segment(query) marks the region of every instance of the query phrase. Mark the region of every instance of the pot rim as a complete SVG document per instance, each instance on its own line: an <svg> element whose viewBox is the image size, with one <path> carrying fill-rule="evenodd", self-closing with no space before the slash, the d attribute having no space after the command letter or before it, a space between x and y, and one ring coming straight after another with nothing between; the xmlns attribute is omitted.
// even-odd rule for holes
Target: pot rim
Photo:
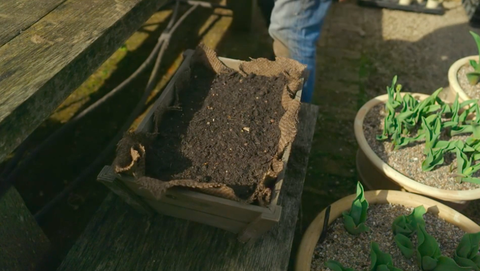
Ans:
<svg viewBox="0 0 480 271"><path fill-rule="evenodd" d="M358 145L370 161L381 171L388 177L409 191L436 198L441 200L458 202L459 201L464 201L480 199L480 188L469 190L451 190L441 189L426 185L416 181L402 174L386 163L375 153L369 145L365 137L363 130L363 125L364 119L367 114L374 106L387 101L388 99L388 94L384 94L376 97L364 104L357 113L354 123L354 130ZM411 93L415 98L424 99L430 95L416 93Z"/></svg>
<svg viewBox="0 0 480 271"><path fill-rule="evenodd" d="M396 204L400 204L406 207L410 207L414 208L422 204L427 211L437 215L448 222L457 226L464 231L468 233L480 232L480 226L459 212L435 200L419 195L407 192L390 190L375 190L373 191L366 191L364 195L369 204L384 204L389 203ZM296 258L295 267L295 271L310 271L313 253L322 232L326 208L315 217L303 235ZM351 203L357 195L353 194L338 200L332 204L328 223L329 225L337 218L341 216L342 212L350 209Z"/></svg>
<svg viewBox="0 0 480 271"><path fill-rule="evenodd" d="M463 90L460 85L458 81L457 75L460 68L466 64L468 64L470 60L477 60L479 59L479 55L471 55L473 56L469 56L459 59L453 63L450 67L448 71L448 79L450 86L455 92L459 94L459 98L463 101L465 101L471 99Z"/></svg>

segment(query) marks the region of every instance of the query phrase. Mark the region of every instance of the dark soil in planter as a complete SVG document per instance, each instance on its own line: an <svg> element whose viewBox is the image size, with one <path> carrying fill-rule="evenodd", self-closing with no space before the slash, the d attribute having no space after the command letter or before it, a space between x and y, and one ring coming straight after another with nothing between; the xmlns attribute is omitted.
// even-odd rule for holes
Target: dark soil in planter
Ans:
<svg viewBox="0 0 480 271"><path fill-rule="evenodd" d="M412 179L423 184L442 189L451 190L468 190L480 188L480 185L466 182L460 183L453 177L456 172L456 159L454 155L447 154L445 157L445 162L431 171L422 171L422 163L425 158L423 153L424 147L424 141L419 141L393 151L392 144L389 140L383 141L376 140L376 135L382 134L383 128L383 121L385 116L384 105L383 103L372 108L365 117L363 127L365 137L369 145L376 154L386 163L399 172ZM453 139L466 139L468 135L451 137ZM480 172L474 174L475 177L480 176Z"/></svg>
<svg viewBox="0 0 480 271"><path fill-rule="evenodd" d="M401 253L394 241L394 236L391 227L394 220L397 216L410 214L414 208L407 208L401 205L383 204L376 204L369 207L366 224L371 230L357 236L351 235L344 229L343 218L338 218L329 226L327 238L322 244L317 244L313 257L311 270L328 270L323 264L328 260L335 260L341 263L344 267L348 267L357 270L368 270L370 263L370 242L375 242L379 244L379 248L384 252L389 253L392 257L394 266L403 270L420 270L417 265L415 256L410 259L406 259ZM464 234L462 230L454 225L447 222L432 214L427 212L424 216L426 224L426 231L435 238L439 244L442 255L452 257L459 242ZM416 234L411 239L416 247Z"/></svg>
<svg viewBox="0 0 480 271"><path fill-rule="evenodd" d="M165 112L159 127L159 133L153 144L147 150L147 175L165 181L176 179L193 179L202 182L224 183L230 186L240 198L248 198L254 191L257 185L264 177L277 150L280 137L279 121L285 112L281 104L282 91L287 82L285 76L272 77L256 76L252 74L245 77L236 72L217 75L199 64L192 68L190 86L179 95L178 108Z"/></svg>
<svg viewBox="0 0 480 271"><path fill-rule="evenodd" d="M461 88L467 95L469 97L472 99L480 99L480 82L476 85L472 86L468 81L466 74L474 71L473 67L471 67L468 63L460 68L457 75L457 79Z"/></svg>

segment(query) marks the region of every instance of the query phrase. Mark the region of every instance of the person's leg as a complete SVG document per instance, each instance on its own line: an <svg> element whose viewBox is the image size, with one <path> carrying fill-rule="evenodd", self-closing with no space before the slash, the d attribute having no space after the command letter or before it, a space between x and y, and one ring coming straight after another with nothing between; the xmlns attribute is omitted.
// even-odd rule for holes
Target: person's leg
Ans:
<svg viewBox="0 0 480 271"><path fill-rule="evenodd" d="M321 27L325 16L331 3L331 0L275 0L275 4L272 12L269 30L270 35L274 40L274 51L277 56L282 56L294 59L307 66L309 73L309 77L305 83L302 95L302 102L311 102L313 94L315 80L316 48L316 43L320 35Z"/></svg>

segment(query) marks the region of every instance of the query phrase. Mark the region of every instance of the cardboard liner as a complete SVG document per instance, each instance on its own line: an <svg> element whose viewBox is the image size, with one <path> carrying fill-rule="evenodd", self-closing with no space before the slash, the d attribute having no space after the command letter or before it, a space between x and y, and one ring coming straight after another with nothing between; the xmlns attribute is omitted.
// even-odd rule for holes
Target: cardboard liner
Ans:
<svg viewBox="0 0 480 271"><path fill-rule="evenodd" d="M271 189L265 186L266 179L275 179L285 166L282 157L287 146L294 140L297 130L297 118L300 107L300 101L295 100L295 94L302 88L303 80L306 75L306 67L298 62L289 58L278 57L274 62L263 58L256 59L240 64L238 72L245 76L251 73L264 76L277 76L281 74L285 75L289 83L284 87L282 97L282 106L286 111L279 121L280 135L278 150L271 163L270 168L265 174L263 180L256 185L254 193L247 199L243 199L237 196L232 188L224 184L218 183L208 183L187 179L164 181L145 176L145 163L146 147L155 138L164 108L158 108L153 117L154 125L153 135L141 132L137 133L126 133L117 146L117 154L113 164L117 173L132 175L143 189L149 190L155 198L160 199L167 189L174 187L185 187L220 197L246 203L257 201L262 206L269 205L271 198ZM197 48L192 58L192 62L199 62L219 74L232 72L233 70L222 63L213 50L201 44ZM176 93L187 88L190 77L190 68L181 71L174 87Z"/></svg>

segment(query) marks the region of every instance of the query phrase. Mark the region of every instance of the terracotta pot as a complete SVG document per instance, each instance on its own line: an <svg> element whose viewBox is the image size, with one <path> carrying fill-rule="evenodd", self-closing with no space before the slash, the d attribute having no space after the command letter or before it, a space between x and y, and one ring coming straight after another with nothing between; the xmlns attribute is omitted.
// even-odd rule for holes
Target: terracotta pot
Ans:
<svg viewBox="0 0 480 271"><path fill-rule="evenodd" d="M374 191L369 191L365 192L365 197L369 204L383 204L392 203L414 208L422 204L428 212L435 214L446 221L457 226L464 231L468 233L480 232L480 227L474 222L460 213L449 207L432 199L418 195L406 192L386 190L378 190ZM310 271L311 263L314 250L317 244L322 231L325 217L325 210L323 210L310 224L302 238L296 260L295 267L295 271ZM329 225L337 218L341 216L342 212L349 210L352 202L356 195L354 194L339 200L332 204L328 223Z"/></svg>
<svg viewBox="0 0 480 271"><path fill-rule="evenodd" d="M388 95L386 94L377 97L366 103L358 112L355 119L354 126L355 136L359 146L360 150L364 155L357 155L357 165L358 171L364 182L367 181L366 186L371 189L379 189L383 188L393 189L398 188L393 185L397 185L407 191L424 195L440 200L457 204L461 207L471 200L480 199L480 189L466 190L448 190L432 187L418 182L402 174L387 164L379 157L375 153L368 144L363 131L363 121L370 109L379 104L385 103L388 99ZM424 100L428 95L415 93L417 94L411 94L417 99ZM387 184L392 181L394 184ZM380 172L374 172L375 169Z"/></svg>
<svg viewBox="0 0 480 271"><path fill-rule="evenodd" d="M366 190L401 190L406 191L396 183L392 181L382 172L377 169L374 164L371 163L361 149L357 149L356 162L357 171L359 175L360 179Z"/></svg>
<svg viewBox="0 0 480 271"><path fill-rule="evenodd" d="M459 83L457 75L461 67L469 63L470 60L474 60L478 61L479 57L478 55L472 55L474 56L469 56L458 60L451 66L450 67L448 73L448 78L450 91L454 93L458 93L460 101L465 101L470 99L470 97L464 92Z"/></svg>

